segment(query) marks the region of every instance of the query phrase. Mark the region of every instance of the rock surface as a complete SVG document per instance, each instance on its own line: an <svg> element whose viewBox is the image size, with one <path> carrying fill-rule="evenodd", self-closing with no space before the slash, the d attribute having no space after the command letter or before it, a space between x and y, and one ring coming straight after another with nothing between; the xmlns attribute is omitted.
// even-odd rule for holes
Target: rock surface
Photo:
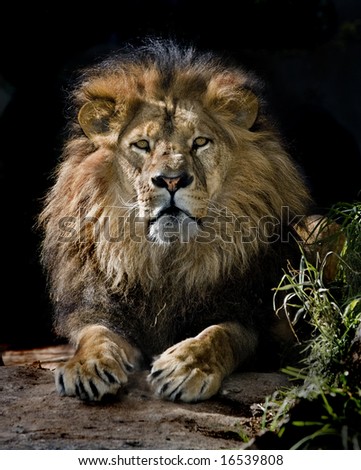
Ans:
<svg viewBox="0 0 361 470"><path fill-rule="evenodd" d="M236 373L225 381L219 395L205 402L190 404L167 402L154 397L146 381L147 371L136 372L131 376L128 384L116 401L103 404L87 404L70 397L60 397L55 390L53 373L54 363L48 361L23 364L9 355L4 355L5 366L0 367L0 449L159 449L187 450L198 449L239 449L250 439L261 431L262 405L266 396L272 394L275 390L288 384L287 377L278 373ZM64 359L64 349L57 352ZM50 368L44 368L44 364L48 364Z"/></svg>

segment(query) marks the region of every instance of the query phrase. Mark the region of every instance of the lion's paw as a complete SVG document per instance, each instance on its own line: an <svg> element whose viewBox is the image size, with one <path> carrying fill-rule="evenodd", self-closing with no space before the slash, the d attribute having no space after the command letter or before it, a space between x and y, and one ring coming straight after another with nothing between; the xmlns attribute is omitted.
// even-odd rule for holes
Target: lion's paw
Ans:
<svg viewBox="0 0 361 470"><path fill-rule="evenodd" d="M83 400L90 401L99 401L108 396L116 395L123 384L127 382L129 373L133 370L133 366L129 360L124 350L114 343L109 342L105 342L92 350L80 352L62 366L58 367L55 372L55 379L57 390L61 395L76 396Z"/></svg>
<svg viewBox="0 0 361 470"><path fill-rule="evenodd" d="M154 362L148 380L157 394L163 398L174 401L179 400L186 402L195 402L207 399L217 393L221 385L223 377L222 368L217 364L210 348L204 348L203 341L197 338L190 338L179 343L168 349L157 358Z"/></svg>

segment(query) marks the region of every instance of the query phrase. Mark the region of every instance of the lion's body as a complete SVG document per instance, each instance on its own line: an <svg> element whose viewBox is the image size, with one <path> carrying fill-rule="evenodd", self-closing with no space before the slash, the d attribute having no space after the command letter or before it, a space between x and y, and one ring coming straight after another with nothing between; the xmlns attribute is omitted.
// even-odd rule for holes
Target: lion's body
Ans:
<svg viewBox="0 0 361 470"><path fill-rule="evenodd" d="M182 50L173 44L154 41L146 48L118 55L87 71L76 86L73 97L78 120L73 122L55 184L48 196L41 218L45 231L43 254L55 307L56 331L79 346L75 357L57 372L57 386L61 393L76 394L82 398L99 399L107 393L115 393L141 354L149 363L157 355L150 379L162 396L190 401L206 398L215 393L224 377L256 356L259 346L272 348L272 331L277 329L277 319L272 307L272 288L277 286L286 263L298 254L297 244L290 235L291 224L307 213L309 197L298 171L284 150L280 139L266 118L254 78L210 55L201 56L191 49Z"/></svg>

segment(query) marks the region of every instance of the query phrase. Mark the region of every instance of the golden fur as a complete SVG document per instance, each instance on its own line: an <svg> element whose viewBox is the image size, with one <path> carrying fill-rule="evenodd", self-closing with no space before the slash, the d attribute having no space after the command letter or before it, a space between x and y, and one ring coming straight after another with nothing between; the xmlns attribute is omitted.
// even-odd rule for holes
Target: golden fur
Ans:
<svg viewBox="0 0 361 470"><path fill-rule="evenodd" d="M74 111L63 156L40 218L44 231L42 259L48 273L55 314L55 330L78 345L75 357L57 371L57 387L61 394L77 395L83 399L99 400L108 394L115 394L140 358L152 363L150 380L158 394L166 398L193 401L207 398L217 392L224 377L256 356L260 344L266 344L277 319L272 313L271 289L276 286L284 265L297 252L290 234L290 225L306 214L310 200L299 172L283 147L281 139L268 118L257 80L251 75L211 54L200 54L192 48L183 48L171 42L151 41L146 46L121 52L81 74L72 94Z"/></svg>

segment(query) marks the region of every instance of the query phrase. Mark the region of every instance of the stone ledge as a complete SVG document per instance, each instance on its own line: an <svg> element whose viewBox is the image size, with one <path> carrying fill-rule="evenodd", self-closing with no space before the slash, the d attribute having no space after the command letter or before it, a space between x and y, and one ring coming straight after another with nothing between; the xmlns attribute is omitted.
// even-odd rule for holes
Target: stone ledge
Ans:
<svg viewBox="0 0 361 470"><path fill-rule="evenodd" d="M154 397L146 380L147 371L135 372L116 401L103 404L85 404L74 398L59 396L55 389L52 368L44 368L44 364L56 364L50 360L70 353L60 348L45 357L45 350L41 354L45 363L36 360L30 365L9 365L11 354L5 352L5 366L0 367L0 449L159 449L187 450L198 449L240 449L246 442L260 432L262 414L261 406L266 396L288 383L287 378L280 373L237 373L228 378L217 396L205 402L190 404L167 402ZM36 356L30 354L21 356L32 360Z"/></svg>

